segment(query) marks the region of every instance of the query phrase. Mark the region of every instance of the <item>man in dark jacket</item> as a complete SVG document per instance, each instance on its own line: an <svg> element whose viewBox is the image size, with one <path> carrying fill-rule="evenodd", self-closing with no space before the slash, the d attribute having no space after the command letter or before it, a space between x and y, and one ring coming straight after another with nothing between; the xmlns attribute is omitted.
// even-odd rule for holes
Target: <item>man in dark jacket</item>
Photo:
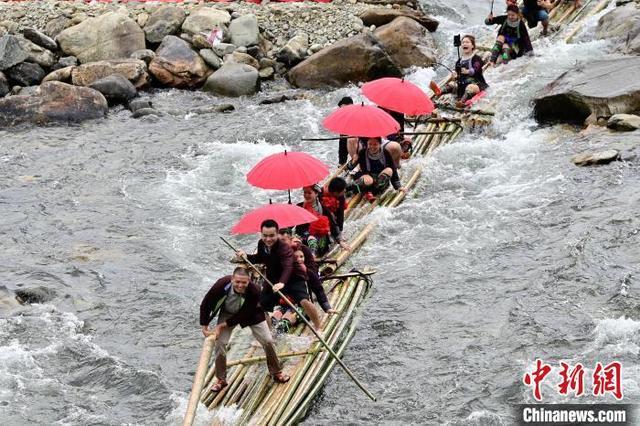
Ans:
<svg viewBox="0 0 640 426"><path fill-rule="evenodd" d="M217 381L212 388L213 392L218 392L227 386L226 377L226 347L229 342L233 329L239 324L242 328L250 327L252 334L262 346L265 352L269 371L276 382L285 383L290 379L284 374L275 349L273 337L265 320L265 313L259 305L260 290L257 284L253 283L247 270L242 267L237 267L231 275L224 276L217 281L204 297L200 307L200 324L205 337L214 336L216 340L215 347L215 366ZM209 325L216 315L218 315L217 324L211 331Z"/></svg>
<svg viewBox="0 0 640 426"><path fill-rule="evenodd" d="M279 226L274 220L268 219L261 224L261 239L258 243L257 252L256 254L247 255L244 251L240 250L236 253L239 257L246 257L251 263L258 264L263 264L266 268L266 277L275 285L281 284L282 287L291 280L294 275L299 275L304 281L304 274L300 271L294 271L293 253L292 249L288 245L280 243L278 239L278 232ZM266 311L271 312L277 302L277 297L273 292L271 286L265 282L262 286L262 291L260 299L260 304Z"/></svg>
<svg viewBox="0 0 640 426"><path fill-rule="evenodd" d="M307 283L309 288L313 293L324 312L331 314L337 313L332 308L321 282L318 270L318 267L313 255L309 248L305 246L302 242L292 237L292 233L290 228L284 228L279 230L279 238L281 242L290 246L294 250L301 250L304 254L304 259L307 272Z"/></svg>

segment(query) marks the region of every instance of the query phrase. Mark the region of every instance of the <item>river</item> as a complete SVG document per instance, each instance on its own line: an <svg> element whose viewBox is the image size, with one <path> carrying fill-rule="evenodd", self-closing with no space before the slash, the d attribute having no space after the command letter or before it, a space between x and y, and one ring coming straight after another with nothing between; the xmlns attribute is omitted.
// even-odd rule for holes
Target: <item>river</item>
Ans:
<svg viewBox="0 0 640 426"><path fill-rule="evenodd" d="M606 42L591 40L597 16L587 23L576 44L567 45L558 37L535 41L536 55L490 72L491 100L499 104L493 125L484 131L467 133L425 161L426 173L401 207L374 213L382 221L368 242L350 261L355 265L376 267L374 286L364 305L357 332L343 359L380 400L376 404L366 399L340 370L334 370L304 423L309 424L513 424L515 404L533 401L532 391L521 382L538 357L558 368L558 361L582 362L590 373L597 362L621 361L626 401L640 398L640 300L635 292L640 254L639 171L637 159L594 168L576 168L569 160L574 153L631 141L632 136L602 133L586 136L569 126L540 127L531 119L533 93L578 62L604 56ZM112 110L108 119L70 127L23 127L0 131L1 285L9 289L43 286L56 291L52 301L0 312L0 416L5 424L180 424L202 341L197 319L200 300L215 279L229 272L229 250L218 241L244 212L272 199L284 201L283 193L262 191L248 185L243 177L258 160L283 148L305 150L332 164L338 156L333 142L299 142L302 136L324 135L319 122L345 94L361 100L357 86L313 94L312 98L259 107L253 99L234 100L236 111L229 114L186 114L190 109L224 101L203 93L168 90L149 95L157 108L174 114L133 120L127 110ZM437 36L447 64L453 63L452 34L472 32L486 38L491 29L481 27L486 7L473 0L432 1L430 6L442 23ZM549 383L542 388L547 401L595 402L595 397L563 399ZM434 71L416 69L408 78L426 88ZM252 249L256 237L235 238L245 249ZM353 234L363 222L351 225L346 234Z"/></svg>

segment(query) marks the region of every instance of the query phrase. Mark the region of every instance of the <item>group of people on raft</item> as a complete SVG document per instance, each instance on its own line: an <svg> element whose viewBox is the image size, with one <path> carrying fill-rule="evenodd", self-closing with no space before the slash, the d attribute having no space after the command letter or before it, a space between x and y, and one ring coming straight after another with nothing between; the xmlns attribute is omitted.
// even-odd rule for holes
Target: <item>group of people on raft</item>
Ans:
<svg viewBox="0 0 640 426"><path fill-rule="evenodd" d="M276 221L269 219L261 224L261 237L255 254L248 255L241 250L236 253L240 259L265 266L267 279L274 285L263 281L262 287L252 281L250 272L245 267L236 267L232 274L220 278L207 293L200 306L200 325L205 336L215 336L215 371L217 380L211 390L217 392L227 386L226 349L232 331L237 325L250 328L253 335L264 349L269 371L275 382L284 383L290 379L283 371L275 349L271 328L284 332L297 322L296 312L279 296L280 292L293 303L302 309L318 332L322 326L321 316L312 299L313 293L324 313L335 314L322 285L317 260L329 251L332 241L346 250L351 250L342 237L347 197L358 193L371 202L391 186L397 191L405 192L398 175L400 160L410 153L410 142L401 136L404 128L404 115L387 110L400 124L400 132L396 135L388 135L384 143L380 137L362 138L341 135L339 143L339 163L346 166L353 178L350 184L341 177L335 177L324 187L314 185L303 187L303 201L297 205L316 215L316 221L291 228L280 228ZM516 0L506 0L507 8L505 15L498 16L488 15L486 25L499 25L498 35L490 59L492 65L519 57L533 51L524 20L533 28L541 21L544 35L548 32L549 14L553 2L546 0L525 0L523 9L519 9ZM456 65L457 76L442 90L433 81L431 87L436 96L448 92L459 93L459 101L464 103L488 87L483 75L484 60L476 53L475 37L466 34L461 40L462 55ZM338 107L353 104L351 97L344 97L338 102ZM212 330L209 326L217 316L216 324Z"/></svg>
<svg viewBox="0 0 640 426"><path fill-rule="evenodd" d="M499 26L495 43L491 50L489 65L496 66L501 63L505 64L514 59L533 53L533 49L527 28L534 28L541 22L543 36L547 35L549 30L549 11L554 7L556 3L564 0L524 0L522 8L518 8L518 0L506 0L506 13L495 17L492 12L485 20L485 25L495 25ZM460 58L456 63L455 72L443 90L433 80L429 86L437 97L445 93L452 93L457 95L457 106L462 108L468 106L471 99L488 88L488 85L483 74L485 63L476 51L475 37L471 35L466 35L462 38L460 47L462 51ZM574 0L576 8L581 6L580 0Z"/></svg>
<svg viewBox="0 0 640 426"><path fill-rule="evenodd" d="M217 381L211 388L213 392L218 392L227 386L226 348L233 330L237 325L250 328L254 337L264 349L269 371L275 382L286 383L290 377L283 373L281 364L276 353L271 328L284 333L297 322L297 314L280 295L284 295L290 302L300 307L319 333L322 325L322 318L309 293L314 295L323 311L330 315L335 313L323 288L317 260L329 250L331 241L350 251L349 245L341 237L346 206L345 196L347 184L343 178L335 177L323 188L317 185L303 188L304 201L298 205L314 213L319 219L309 224L298 225L294 228L280 228L276 221L269 219L262 222L260 230L261 237L255 254L247 254L241 250L236 253L239 260L247 260L253 264L262 264L266 269L265 274L269 282L264 281L261 288L252 280L249 271L243 267L236 267L232 274L220 278L206 294L200 306L200 322L204 336L215 336L215 370ZM216 325L212 329L208 326L217 316Z"/></svg>

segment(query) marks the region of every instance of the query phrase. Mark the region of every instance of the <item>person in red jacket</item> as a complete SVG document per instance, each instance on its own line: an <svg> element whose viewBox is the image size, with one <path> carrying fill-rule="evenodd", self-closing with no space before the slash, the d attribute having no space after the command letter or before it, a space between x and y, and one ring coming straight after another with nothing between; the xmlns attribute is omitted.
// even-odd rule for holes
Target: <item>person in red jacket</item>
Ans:
<svg viewBox="0 0 640 426"><path fill-rule="evenodd" d="M237 267L232 274L220 278L206 294L200 306L200 324L205 337L214 336L216 340L215 345L215 368L217 381L212 388L212 392L218 392L227 386L226 347L229 342L233 329L238 325L243 328L250 327L253 336L262 346L266 356L268 369L274 380L279 383L286 383L290 377L284 374L274 346L274 341L269 328L265 320L265 311L259 306L260 292L259 286L251 281L250 275L244 267ZM218 316L216 326L211 330L208 326L216 315Z"/></svg>

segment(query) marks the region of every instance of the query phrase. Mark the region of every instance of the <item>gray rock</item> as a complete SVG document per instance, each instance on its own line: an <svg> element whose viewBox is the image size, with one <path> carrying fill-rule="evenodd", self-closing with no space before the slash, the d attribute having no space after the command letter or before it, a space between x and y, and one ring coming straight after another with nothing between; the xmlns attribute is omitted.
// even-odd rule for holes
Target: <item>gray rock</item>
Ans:
<svg viewBox="0 0 640 426"><path fill-rule="evenodd" d="M222 59L217 56L211 49L203 49L199 51L200 55L204 60L212 69L216 70L220 68L223 64Z"/></svg>
<svg viewBox="0 0 640 426"><path fill-rule="evenodd" d="M161 112L153 108L142 108L138 109L132 113L132 118L136 119L139 118L151 115L157 116L161 116L162 114Z"/></svg>
<svg viewBox="0 0 640 426"><path fill-rule="evenodd" d="M14 94L19 95L31 95L36 94L37 91L39 87L38 85L34 85L32 86L23 87L17 86L15 87L19 87L19 90Z"/></svg>
<svg viewBox="0 0 640 426"><path fill-rule="evenodd" d="M324 48L324 46L320 44L312 44L309 48L309 49L311 52L311 54L317 53L318 52Z"/></svg>
<svg viewBox="0 0 640 426"><path fill-rule="evenodd" d="M125 13L120 11L110 12L94 18L89 18L79 24L62 31L56 38L64 54L76 56L81 63L85 63L104 60L123 58L127 58L134 52L145 48L145 34L135 21Z"/></svg>
<svg viewBox="0 0 640 426"><path fill-rule="evenodd" d="M215 27L223 27L229 24L231 20L229 13L225 11L204 6L195 10L187 17L182 25L182 30L187 33L194 35L195 34L199 34L203 32L209 32Z"/></svg>
<svg viewBox="0 0 640 426"><path fill-rule="evenodd" d="M78 65L78 61L76 57L72 56L67 56L59 59L57 63L50 68L54 71L60 69Z"/></svg>
<svg viewBox="0 0 640 426"><path fill-rule="evenodd" d="M88 86L103 94L109 105L125 104L126 105L129 101L137 96L137 90L129 80L122 76L117 74L114 74L93 82Z"/></svg>
<svg viewBox="0 0 640 426"><path fill-rule="evenodd" d="M242 53L247 53L247 47L241 46L236 48L235 52Z"/></svg>
<svg viewBox="0 0 640 426"><path fill-rule="evenodd" d="M155 57L156 56L155 52L149 49L144 49L133 52L130 57L134 59L142 60L143 61L148 65Z"/></svg>
<svg viewBox="0 0 640 426"><path fill-rule="evenodd" d="M275 74L275 71L273 67L267 67L259 70L259 77L264 80L273 78Z"/></svg>
<svg viewBox="0 0 640 426"><path fill-rule="evenodd" d="M585 65L576 66L542 89L536 96L534 100L534 117L541 122L568 122L581 124L592 114L596 117L608 117L620 113L632 113L640 110L640 79L629 78L629 76L640 75L640 57L623 57L625 58L592 61Z"/></svg>
<svg viewBox="0 0 640 426"><path fill-rule="evenodd" d="M144 61L131 58L125 59L94 62L80 65L72 70L72 80L74 85L87 86L96 81L110 75L117 74L121 75L127 79L138 89L142 89L149 85L150 81L150 77L146 65Z"/></svg>
<svg viewBox="0 0 640 426"><path fill-rule="evenodd" d="M259 33L258 21L255 15L249 14L240 17L232 21L229 28L231 43L237 46L248 46L257 45L259 42L260 31Z"/></svg>
<svg viewBox="0 0 640 426"><path fill-rule="evenodd" d="M68 28L72 26L73 24L72 20L67 17L63 16L59 16L54 18L47 23L44 28L44 32L50 37L55 38L59 33Z"/></svg>
<svg viewBox="0 0 640 426"><path fill-rule="evenodd" d="M640 53L640 3L636 2L630 2L620 7L616 7L599 19L596 31L596 37L600 39L611 39L615 41L619 49L626 53Z"/></svg>
<svg viewBox="0 0 640 426"><path fill-rule="evenodd" d="M636 115L628 114L616 114L610 117L607 123L607 127L614 130L623 131L632 131L640 129L640 116Z"/></svg>
<svg viewBox="0 0 640 426"><path fill-rule="evenodd" d="M246 64L225 64L208 78L203 88L204 91L211 92L218 95L235 97L255 94L259 89L259 77L258 70Z"/></svg>
<svg viewBox="0 0 640 426"><path fill-rule="evenodd" d="M259 62L254 58L246 53L242 53L238 51L236 51L231 54L225 55L224 60L224 64L246 64L251 66L254 68L259 69Z"/></svg>
<svg viewBox="0 0 640 426"><path fill-rule="evenodd" d="M196 52L192 50L189 44L180 38L173 36L166 36L156 52L156 56L151 62L149 66L149 70L159 82L167 86L179 88L192 88L201 85L211 73L211 70L200 56Z"/></svg>
<svg viewBox="0 0 640 426"><path fill-rule="evenodd" d="M42 67L49 68L55 64L56 60L55 55L50 51L38 45L27 39L22 36L16 36L22 50L26 52L28 56L27 61L36 63L42 66Z"/></svg>
<svg viewBox="0 0 640 426"><path fill-rule="evenodd" d="M67 83L71 82L72 72L75 67L70 65L69 67L61 68L51 72L42 80L42 82L53 81L59 81Z"/></svg>
<svg viewBox="0 0 640 426"><path fill-rule="evenodd" d="M211 44L207 39L207 37L201 34L197 34L192 36L191 41L191 43L195 49L206 49L211 48Z"/></svg>
<svg viewBox="0 0 640 426"><path fill-rule="evenodd" d="M11 91L11 87L8 79L3 72L0 72L0 98L6 96Z"/></svg>
<svg viewBox="0 0 640 426"><path fill-rule="evenodd" d="M408 9L386 9L376 8L374 9L369 9L360 14L359 17L363 25L368 27L372 25L379 27L390 23L395 19L399 17L404 17L412 19L419 23L430 32L435 32L439 26L439 22L433 18L425 15L421 12Z"/></svg>
<svg viewBox="0 0 640 426"><path fill-rule="evenodd" d="M230 104L219 104L219 105L200 107L191 110L188 112L195 114L202 115L200 114L219 113L224 113L234 111L235 109L234 105Z"/></svg>
<svg viewBox="0 0 640 426"><path fill-rule="evenodd" d="M137 98L136 99L132 99L128 104L128 108L131 112L135 112L138 110L145 108L152 109L153 107L152 103L149 99Z"/></svg>
<svg viewBox="0 0 640 426"><path fill-rule="evenodd" d="M382 77L402 77L402 72L381 47L374 36L370 34L363 34L342 40L316 53L303 61L290 70L287 76L293 86L303 88L341 87L351 82L360 82L373 80Z"/></svg>
<svg viewBox="0 0 640 426"><path fill-rule="evenodd" d="M268 58L261 58L259 61L259 67L260 69L270 67L275 67L276 61L272 59Z"/></svg>
<svg viewBox="0 0 640 426"><path fill-rule="evenodd" d="M78 87L59 82L51 81L40 85L35 94L30 96L10 96L0 100L0 126L9 126L20 123L28 122L40 125L52 122L76 122L105 117L108 111L108 104L103 95L93 89L85 87Z"/></svg>
<svg viewBox="0 0 640 426"><path fill-rule="evenodd" d="M40 304L48 302L52 300L57 296L57 292L55 290L41 286L30 288L23 288L15 290L17 300L22 304Z"/></svg>
<svg viewBox="0 0 640 426"><path fill-rule="evenodd" d="M58 47L57 43L51 38L45 34L36 29L31 28L27 28L22 31L23 36L27 39L39 46L50 51L57 51Z"/></svg>
<svg viewBox="0 0 640 426"><path fill-rule="evenodd" d="M5 71L10 80L22 86L30 86L39 84L46 75L45 71L38 64L26 62L23 62L10 68Z"/></svg>
<svg viewBox="0 0 640 426"><path fill-rule="evenodd" d="M232 44L224 43L219 43L219 44L212 46L212 49L215 54L219 57L223 57L227 54L233 53L236 49L236 46Z"/></svg>
<svg viewBox="0 0 640 426"><path fill-rule="evenodd" d="M309 36L305 33L299 33L287 42L287 44L277 52L277 59L291 67L302 61L306 56L309 45Z"/></svg>
<svg viewBox="0 0 640 426"><path fill-rule="evenodd" d="M381 46L391 58L394 63L401 69L414 66L421 67L428 67L432 65L437 61L435 41L429 32L420 24L414 20L406 17L398 17L388 24L379 27L375 30L374 35L378 39Z"/></svg>
<svg viewBox="0 0 640 426"><path fill-rule="evenodd" d="M603 164L607 164L613 161L618 160L620 155L619 151L615 150L608 150L594 153L592 152L587 152L579 154L571 158L571 161L575 164L579 166L587 166Z"/></svg>
<svg viewBox="0 0 640 426"><path fill-rule="evenodd" d="M28 54L21 47L18 38L12 35L6 35L0 38L0 71L3 71L26 60L28 58Z"/></svg>

